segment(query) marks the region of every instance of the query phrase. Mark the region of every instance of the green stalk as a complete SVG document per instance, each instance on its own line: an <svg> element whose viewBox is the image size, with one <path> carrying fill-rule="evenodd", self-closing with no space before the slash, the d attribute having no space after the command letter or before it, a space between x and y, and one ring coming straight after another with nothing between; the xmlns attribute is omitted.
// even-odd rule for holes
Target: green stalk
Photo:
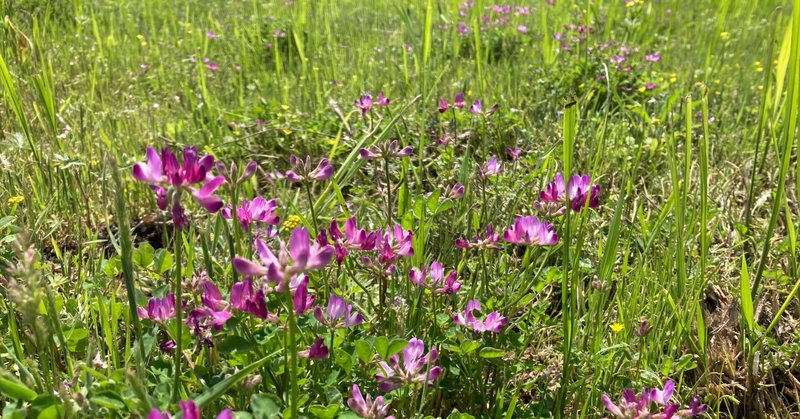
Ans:
<svg viewBox="0 0 800 419"><path fill-rule="evenodd" d="M312 215L312 221L313 225L312 226L315 236L316 236L318 229L318 222L316 213L314 207L314 201L311 193L310 182L306 181L308 182L304 182L305 189L309 205L310 211Z"/></svg>
<svg viewBox="0 0 800 419"><path fill-rule="evenodd" d="M288 346L286 356L289 362L290 374L290 383L291 387L290 394L290 418L297 419L299 410L298 402L299 398L299 392L297 367L297 348L295 331L296 327L296 320L293 307L293 302L290 287L286 283L284 294L287 301L287 308L289 324L287 333L288 335Z"/></svg>
<svg viewBox="0 0 800 419"><path fill-rule="evenodd" d="M174 384L172 398L173 403L177 403L180 397L181 375L182 334L182 243L180 230L176 228L174 232L175 271L173 279L173 292L175 296L176 312L176 348L174 354Z"/></svg>

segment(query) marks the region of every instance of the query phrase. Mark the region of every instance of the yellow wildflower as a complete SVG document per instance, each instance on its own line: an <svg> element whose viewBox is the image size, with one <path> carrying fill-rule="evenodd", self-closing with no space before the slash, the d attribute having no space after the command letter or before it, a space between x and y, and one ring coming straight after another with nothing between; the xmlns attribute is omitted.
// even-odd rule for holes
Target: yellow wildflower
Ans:
<svg viewBox="0 0 800 419"><path fill-rule="evenodd" d="M283 225L284 229L288 230L292 230L297 227L301 224L301 219L299 216L295 215L290 215L285 221Z"/></svg>
<svg viewBox="0 0 800 419"><path fill-rule="evenodd" d="M614 323L610 325L611 330L615 333L620 333L623 329L623 325L619 323Z"/></svg>
<svg viewBox="0 0 800 419"><path fill-rule="evenodd" d="M8 198L8 204L11 205L17 205L23 202L24 202L24 197L19 195L15 196L13 196Z"/></svg>

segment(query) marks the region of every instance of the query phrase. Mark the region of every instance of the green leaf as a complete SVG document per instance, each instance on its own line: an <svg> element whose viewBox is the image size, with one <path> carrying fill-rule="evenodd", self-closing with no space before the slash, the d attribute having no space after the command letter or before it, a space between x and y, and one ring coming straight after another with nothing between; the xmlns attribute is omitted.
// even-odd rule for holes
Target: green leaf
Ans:
<svg viewBox="0 0 800 419"><path fill-rule="evenodd" d="M84 328L76 328L74 329L70 329L64 330L64 335L67 341L67 345L68 349L72 352L77 352L79 345L85 344L85 342L89 335L89 331Z"/></svg>
<svg viewBox="0 0 800 419"><path fill-rule="evenodd" d="M214 402L224 394L232 387L253 372L259 368L273 357L281 353L283 350L278 350L244 367L238 372L224 379L216 384L201 395L194 399L195 403L201 408L205 407ZM262 418L267 416L256 415L256 417ZM176 419L180 419L180 415L175 415Z"/></svg>
<svg viewBox="0 0 800 419"><path fill-rule="evenodd" d="M384 336L381 336L377 338L376 337L374 347L378 354L381 359L388 359L389 355L389 343L388 338Z"/></svg>
<svg viewBox="0 0 800 419"><path fill-rule="evenodd" d="M133 254L133 260L136 265L141 268L149 267L153 263L154 257L154 249L149 243L145 242L140 244L138 248L134 249Z"/></svg>
<svg viewBox="0 0 800 419"><path fill-rule="evenodd" d="M335 353L335 361L345 372L350 373L354 364L354 360L352 355L345 351L341 348L337 348L334 353Z"/></svg>
<svg viewBox="0 0 800 419"><path fill-rule="evenodd" d="M337 414L339 409L339 405L330 405L326 407L318 405L314 405L309 408L309 412L313 415L318 418L325 419L333 419Z"/></svg>
<svg viewBox="0 0 800 419"><path fill-rule="evenodd" d="M480 347L480 342L470 340L466 341L465 341L461 344L460 349L462 353L467 354L471 353Z"/></svg>
<svg viewBox="0 0 800 419"><path fill-rule="evenodd" d="M154 268L158 273L162 274L169 271L173 266L173 258L172 254L168 251L164 249L158 249L155 253L153 270Z"/></svg>
<svg viewBox="0 0 800 419"><path fill-rule="evenodd" d="M30 389L22 383L12 377L0 377L0 392L10 398L16 400L30 401L37 397L37 393Z"/></svg>
<svg viewBox="0 0 800 419"><path fill-rule="evenodd" d="M88 399L93 403L99 405L99 406L114 410L121 410L126 408L124 402L117 397L112 397L108 395L97 395Z"/></svg>
<svg viewBox="0 0 800 419"><path fill-rule="evenodd" d="M404 340L405 339L393 338L389 346L388 351L387 358L402 351L408 344L408 341Z"/></svg>
<svg viewBox="0 0 800 419"><path fill-rule="evenodd" d="M505 353L505 352L499 349L490 347L485 347L480 350L479 355L482 359L483 358L489 359L502 357Z"/></svg>
<svg viewBox="0 0 800 419"><path fill-rule="evenodd" d="M236 335L232 335L223 340L216 348L222 353L231 353L236 352L241 353L245 353L251 350L253 345L248 341L242 337Z"/></svg>
<svg viewBox="0 0 800 419"><path fill-rule="evenodd" d="M278 404L271 398L265 395L259 394L251 396L251 409L254 416L258 418L270 419L275 418L282 418L282 411Z"/></svg>
<svg viewBox="0 0 800 419"><path fill-rule="evenodd" d="M373 356L373 351L371 347L367 342L362 339L357 341L354 343L355 351L359 359L364 363L369 363Z"/></svg>
<svg viewBox="0 0 800 419"><path fill-rule="evenodd" d="M747 264L744 255L742 255L741 263L742 263L740 282L740 295L742 307L742 314L744 317L749 331L752 331L754 327L754 310L750 287L750 276L747 268Z"/></svg>

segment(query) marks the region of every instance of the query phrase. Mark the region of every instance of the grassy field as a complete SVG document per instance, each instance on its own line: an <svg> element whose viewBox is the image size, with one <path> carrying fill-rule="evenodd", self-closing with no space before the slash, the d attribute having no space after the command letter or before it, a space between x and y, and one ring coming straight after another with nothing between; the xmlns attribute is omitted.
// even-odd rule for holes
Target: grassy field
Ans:
<svg viewBox="0 0 800 419"><path fill-rule="evenodd" d="M800 416L800 278L796 231L800 228L798 147L795 140L800 99L800 11L787 0L466 1L457 0L93 1L0 0L0 407L4 418L115 417L206 418L335 417L563 418L622 417L786 418Z"/></svg>

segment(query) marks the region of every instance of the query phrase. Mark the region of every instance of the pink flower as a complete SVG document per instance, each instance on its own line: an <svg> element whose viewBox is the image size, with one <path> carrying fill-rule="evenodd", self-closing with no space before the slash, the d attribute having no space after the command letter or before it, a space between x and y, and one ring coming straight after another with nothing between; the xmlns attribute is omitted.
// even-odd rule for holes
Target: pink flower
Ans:
<svg viewBox="0 0 800 419"><path fill-rule="evenodd" d="M526 26L524 25L518 25L517 28L516 28L519 33L526 34L528 33L528 30Z"/></svg>
<svg viewBox="0 0 800 419"><path fill-rule="evenodd" d="M502 248L499 244L500 236L494 232L493 226L491 223L486 225L486 233L484 237L476 236L474 241L470 242L465 239L461 238L455 240L455 244L457 247L467 249L471 248L482 249L492 249L497 250Z"/></svg>
<svg viewBox="0 0 800 419"><path fill-rule="evenodd" d="M255 246L262 264L258 264L249 260L234 256L232 263L234 268L238 273L249 277L258 276L265 276L268 280L282 284L285 281L300 273L325 267L329 262L334 253L333 247L310 241L310 236L307 229L297 228L292 231L290 239L288 253L282 241L278 258L274 255L260 238L255 240ZM288 261L291 256L291 265Z"/></svg>
<svg viewBox="0 0 800 419"><path fill-rule="evenodd" d="M460 36L465 36L469 34L469 30L468 26L464 23L463 22L459 22L457 26L457 31Z"/></svg>
<svg viewBox="0 0 800 419"><path fill-rule="evenodd" d="M261 319L270 319L275 318L268 313L266 305L265 295L263 289L254 290L253 283L249 278L244 281L234 283L231 288L230 297L230 303L232 307L238 310L247 312Z"/></svg>
<svg viewBox="0 0 800 419"><path fill-rule="evenodd" d="M499 108L499 104L495 103L489 110L485 112L483 111L482 102L480 99L476 99L470 107L469 110L470 113L476 115L489 116L495 113Z"/></svg>
<svg viewBox="0 0 800 419"><path fill-rule="evenodd" d="M540 221L536 216L522 216L516 218L515 222L504 233L503 239L507 242L522 245L532 246L533 245L555 245L559 241L553 225Z"/></svg>
<svg viewBox="0 0 800 419"><path fill-rule="evenodd" d="M236 208L236 212L239 222L244 230L248 230L250 225L255 222L273 225L279 224L279 217L275 212L278 206L275 199L267 200L262 197L258 196L251 201L243 198L242 204ZM221 213L224 218L228 219L232 219L232 206L228 205L227 207L222 209Z"/></svg>
<svg viewBox="0 0 800 419"><path fill-rule="evenodd" d="M557 172L553 181L548 184L544 190L540 192L540 199L534 203L534 207L541 212L551 215L561 215L566 209L566 196L569 195L570 207L573 211L580 211L586 204L590 208L596 208L599 204L599 199L600 189L599 185L592 184L590 175L576 175L572 176L565 188L563 176Z"/></svg>
<svg viewBox="0 0 800 419"><path fill-rule="evenodd" d="M377 233L366 231L357 227L357 222L355 217L351 217L345 224L344 232L341 231L336 220L333 219L328 230L331 238L334 242L335 252L337 263L341 264L347 256L349 250L374 250L376 245Z"/></svg>
<svg viewBox="0 0 800 419"><path fill-rule="evenodd" d="M159 298L156 297L152 298L148 301L146 309L141 307L137 307L137 312L140 318L144 319L148 319L158 323L165 323L176 316L176 299L174 294L170 292L167 297Z"/></svg>
<svg viewBox="0 0 800 419"><path fill-rule="evenodd" d="M662 391L657 388L643 389L640 398L630 389L625 390L619 403L614 403L607 394L603 394L601 398L602 402L606 408L615 418L639 418L670 419L676 414L680 417L691 417L702 415L707 409L707 405L700 405L698 397L694 397L688 409L679 410L680 404L670 402L675 386L673 380L668 380ZM656 411L652 411L654 402Z"/></svg>
<svg viewBox="0 0 800 419"><path fill-rule="evenodd" d="M392 140L394 141L387 142L380 145L373 145L368 148L362 148L359 153L360 157L366 160L370 160L382 158L394 157L398 158L410 156L414 150L414 146L407 146L402 149L398 140Z"/></svg>
<svg viewBox="0 0 800 419"><path fill-rule="evenodd" d="M342 298L335 294L331 294L328 305L324 313L321 307L315 307L314 312L315 319L329 328L345 328L360 325L363 321L361 314L357 312L352 312L352 305L346 303Z"/></svg>
<svg viewBox="0 0 800 419"><path fill-rule="evenodd" d="M292 183L297 183L307 178L312 180L319 181L328 180L333 174L333 167L326 158L321 159L317 166L313 170L311 169L312 165L310 156L307 156L305 160L301 160L292 154L290 157L290 165L292 166L292 170L287 171L285 175L288 180Z"/></svg>
<svg viewBox="0 0 800 419"><path fill-rule="evenodd" d="M132 173L135 179L142 182L148 183L155 194L158 207L162 210L167 210L171 197L173 218L176 228L188 224L183 208L180 203L180 196L182 192L190 193L195 200L209 212L217 212L223 205L222 200L213 193L225 181L223 176L214 177L210 172L214 164L214 157L209 154L199 159L195 147L188 147L183 150L183 163L179 163L175 155L167 148L163 148L160 156L155 149L148 147L146 153L147 159L146 163L136 163L133 168ZM202 184L199 189L195 188L195 184Z"/></svg>
<svg viewBox="0 0 800 419"><path fill-rule="evenodd" d="M481 178L483 178L501 173L502 173L502 165L498 161L497 156L492 156L492 158L481 167L479 171Z"/></svg>
<svg viewBox="0 0 800 419"><path fill-rule="evenodd" d="M459 291L462 283L456 282L457 274L456 270L451 270L445 279L443 266L437 261L433 261L428 267L424 267L421 271L414 267L409 273L409 279L418 286L428 289L438 294L443 294L452 295Z"/></svg>
<svg viewBox="0 0 800 419"><path fill-rule="evenodd" d="M215 40L219 39L219 35L218 35L213 32L209 30L205 32L208 39Z"/></svg>
<svg viewBox="0 0 800 419"><path fill-rule="evenodd" d="M379 106L387 106L391 103L389 99L385 97L383 92L380 92L378 96L377 95L376 104Z"/></svg>
<svg viewBox="0 0 800 419"><path fill-rule="evenodd" d="M470 300L467 304L464 314L457 314L454 318L454 323L462 326L471 328L476 332L481 333L485 332L500 333L502 329L508 321L507 317L501 316L499 312L495 311L488 314L482 322L475 317L475 312L481 312L481 305L479 301L475 300Z"/></svg>
<svg viewBox="0 0 800 419"><path fill-rule="evenodd" d="M432 364L436 362L438 354L438 350L432 349L426 356L424 353L424 341L413 337L402 352L402 363L399 354L392 355L387 362L381 361L379 364L379 370L375 377L379 383L379 387L381 391L387 392L399 387L416 383L425 383L430 386L438 379L443 369L438 366L432 366L428 369L428 363Z"/></svg>
<svg viewBox="0 0 800 419"><path fill-rule="evenodd" d="M361 110L361 116L365 116L371 109L373 105L372 96L369 94L364 94L354 102L354 106Z"/></svg>
<svg viewBox="0 0 800 419"><path fill-rule="evenodd" d="M322 338L318 338L307 350L300 351L297 355L304 358L313 359L320 359L327 358L329 354L329 349L325 346Z"/></svg>
<svg viewBox="0 0 800 419"><path fill-rule="evenodd" d="M452 199L460 199L464 196L465 188L463 184L457 182L450 187L446 189L444 195Z"/></svg>
<svg viewBox="0 0 800 419"><path fill-rule="evenodd" d="M200 409L193 400L185 400L177 402L181 411L181 415L182 419L201 419ZM147 419L170 419L171 417L168 412L161 412L157 409L153 408L148 415ZM232 409L226 408L219 413L216 417L216 419L232 419Z"/></svg>
<svg viewBox="0 0 800 419"><path fill-rule="evenodd" d="M520 159L521 153L521 149L519 148L514 148L510 147L506 149L507 154L512 161L517 161Z"/></svg>
<svg viewBox="0 0 800 419"><path fill-rule="evenodd" d="M656 62L660 61L661 58L659 54L655 53L651 53L653 54L648 54L645 56L645 60L648 62Z"/></svg>
<svg viewBox="0 0 800 419"><path fill-rule="evenodd" d="M315 300L315 297L308 294L308 287L309 279L307 275L301 275L298 285L294 291L293 298L293 306L295 314L300 315L311 309Z"/></svg>
<svg viewBox="0 0 800 419"><path fill-rule="evenodd" d="M353 384L351 392L352 397L347 400L347 403L350 409L356 414L362 418L371 419L394 419L394 416L387 416L389 407L385 402L383 396L378 396L373 402L372 398L368 393L365 400L357 384Z"/></svg>

